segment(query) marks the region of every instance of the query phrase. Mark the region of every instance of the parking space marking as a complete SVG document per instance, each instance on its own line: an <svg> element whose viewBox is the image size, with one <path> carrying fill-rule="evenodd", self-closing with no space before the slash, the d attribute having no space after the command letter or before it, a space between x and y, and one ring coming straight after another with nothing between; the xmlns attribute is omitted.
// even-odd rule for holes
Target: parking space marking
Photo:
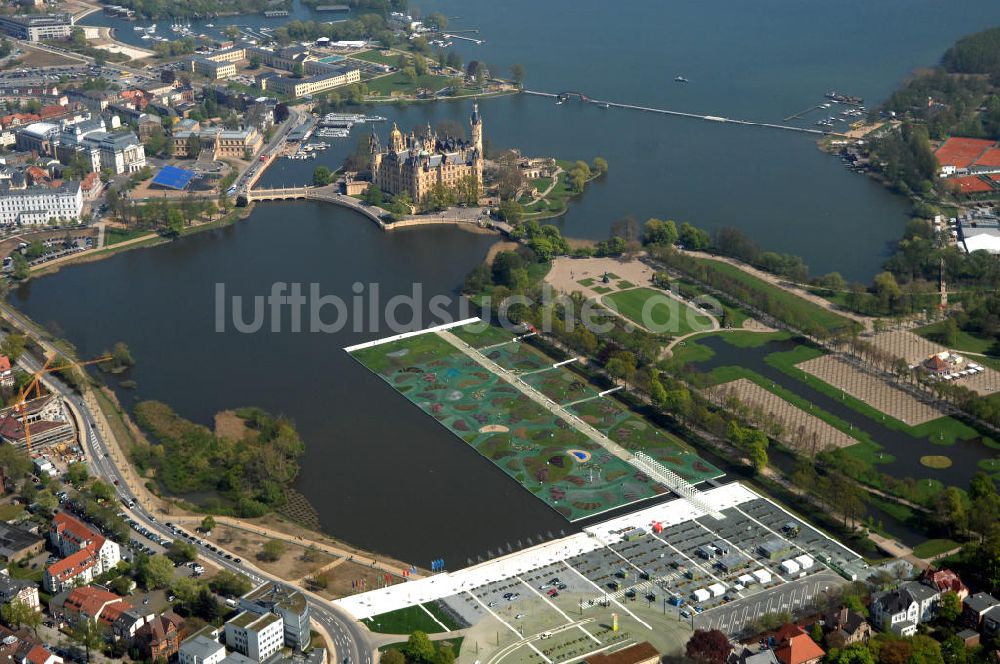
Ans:
<svg viewBox="0 0 1000 664"><path fill-rule="evenodd" d="M519 576L515 576L518 580L561 615L568 623L574 622L572 618L557 606L546 596L532 586ZM589 637L600 645L602 642L589 632L581 625L577 626Z"/></svg>
<svg viewBox="0 0 1000 664"><path fill-rule="evenodd" d="M637 621L648 629L653 630L652 626L644 621L615 599L609 598L611 602L615 604ZM570 565L564 560L563 565L599 591L603 592L599 586L580 572Z"/></svg>
<svg viewBox="0 0 1000 664"><path fill-rule="evenodd" d="M749 561L755 561L755 558L726 538L721 535L721 533L711 530L696 519L692 522L699 526L711 535L716 537L735 549ZM776 577L784 584L787 580L783 578L777 572L773 572Z"/></svg>
<svg viewBox="0 0 1000 664"><path fill-rule="evenodd" d="M655 534L651 533L652 536L662 542L668 547L687 560L697 568L709 576L717 582L722 583L721 579L720 579L710 572L669 542Z"/></svg>
<svg viewBox="0 0 1000 664"><path fill-rule="evenodd" d="M523 635L516 629L508 623L495 612L485 604L475 595L468 591L464 591L476 600L482 607L486 611L499 621L514 633L519 639L524 640ZM527 645L539 655L543 660L549 664L552 664L552 660L547 657L536 647L529 641L525 640L525 645Z"/></svg>

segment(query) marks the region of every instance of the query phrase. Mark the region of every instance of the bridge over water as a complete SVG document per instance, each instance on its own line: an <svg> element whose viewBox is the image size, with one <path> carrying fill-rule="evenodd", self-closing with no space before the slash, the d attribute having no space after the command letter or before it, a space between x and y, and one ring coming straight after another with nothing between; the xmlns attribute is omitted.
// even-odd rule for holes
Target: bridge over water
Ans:
<svg viewBox="0 0 1000 664"><path fill-rule="evenodd" d="M243 192L239 195L248 203L253 202L290 200L310 200L330 203L351 209L363 215L375 223L381 230L388 231L416 226L439 225L461 225L480 228L488 228L509 235L513 229L505 223L486 220L469 214L469 210L462 209L452 214L445 212L438 215L415 215L392 221L388 221L390 213L383 208L367 205L356 199L339 192L336 184L319 187L312 186L269 188L255 189Z"/></svg>
<svg viewBox="0 0 1000 664"><path fill-rule="evenodd" d="M735 119L712 115L707 115L608 101L594 99L580 92L570 91L556 93L528 90L522 90L523 94L556 99L562 102L574 98L578 99L582 103L592 104L605 108L613 108L640 111L728 124L759 127L784 130L816 135L825 135L831 132L814 129L771 123L766 123Z"/></svg>

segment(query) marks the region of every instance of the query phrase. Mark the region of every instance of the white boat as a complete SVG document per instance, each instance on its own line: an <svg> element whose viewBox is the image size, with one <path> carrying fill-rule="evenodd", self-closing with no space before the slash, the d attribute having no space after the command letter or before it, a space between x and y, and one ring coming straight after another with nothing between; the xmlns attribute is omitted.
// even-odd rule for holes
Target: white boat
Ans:
<svg viewBox="0 0 1000 664"><path fill-rule="evenodd" d="M216 26L212 23L208 23L204 25L206 26L205 27L209 28L213 28Z"/></svg>

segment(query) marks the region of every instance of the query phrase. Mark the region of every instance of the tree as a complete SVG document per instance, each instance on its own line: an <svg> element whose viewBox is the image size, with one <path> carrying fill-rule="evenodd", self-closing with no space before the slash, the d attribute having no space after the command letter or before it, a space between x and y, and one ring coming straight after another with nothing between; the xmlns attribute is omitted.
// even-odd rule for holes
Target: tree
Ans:
<svg viewBox="0 0 1000 664"><path fill-rule="evenodd" d="M285 544L280 540L268 540L263 546L261 550L258 554L259 559L272 562L280 560L285 551Z"/></svg>
<svg viewBox="0 0 1000 664"><path fill-rule="evenodd" d="M285 122L288 118L290 114L287 104L283 102L280 102L275 105L274 112L275 122L279 124Z"/></svg>
<svg viewBox="0 0 1000 664"><path fill-rule="evenodd" d="M406 659L404 654L399 650L395 648L390 648L381 654L380 659L380 664L406 664Z"/></svg>
<svg viewBox="0 0 1000 664"><path fill-rule="evenodd" d="M923 634L917 634L910 638L911 653L908 664L943 664L943 659L941 650L941 646L935 639Z"/></svg>
<svg viewBox="0 0 1000 664"><path fill-rule="evenodd" d="M670 220L665 221L654 218L650 218L644 225L643 241L647 244L654 244L671 245L677 242L679 235L674 221Z"/></svg>
<svg viewBox="0 0 1000 664"><path fill-rule="evenodd" d="M0 343L0 353L7 356L12 362L16 362L22 355L26 348L27 340L23 334L11 333L6 335Z"/></svg>
<svg viewBox="0 0 1000 664"><path fill-rule="evenodd" d="M12 274L15 280L24 280L28 278L30 271L29 263L25 256L19 252L12 253L13 270Z"/></svg>
<svg viewBox="0 0 1000 664"><path fill-rule="evenodd" d="M242 574L226 570L222 570L209 580L209 586L213 592L228 597L236 597L241 596L250 591L253 586L249 578Z"/></svg>
<svg viewBox="0 0 1000 664"><path fill-rule="evenodd" d="M313 185L319 187L329 185L332 179L332 174L329 168L321 165L314 169L313 176Z"/></svg>
<svg viewBox="0 0 1000 664"><path fill-rule="evenodd" d="M295 62L292 67L291 72L292 78L302 78L304 75L304 66L302 62Z"/></svg>
<svg viewBox="0 0 1000 664"><path fill-rule="evenodd" d="M216 526L216 521L212 515L208 515L203 518L200 526L200 530L204 533L210 533Z"/></svg>
<svg viewBox="0 0 1000 664"><path fill-rule="evenodd" d="M702 250L707 249L710 244L710 239L708 233L694 226L687 222L683 222L679 231L679 239L686 249L693 250Z"/></svg>
<svg viewBox="0 0 1000 664"><path fill-rule="evenodd" d="M698 664L725 664L732 647L727 637L719 630L699 630L695 631L687 643L685 651L688 659Z"/></svg>
<svg viewBox="0 0 1000 664"><path fill-rule="evenodd" d="M593 171L600 175L605 175L608 170L608 162L602 157L595 157L593 161Z"/></svg>
<svg viewBox="0 0 1000 664"><path fill-rule="evenodd" d="M937 609L937 617L942 621L952 623L956 621L962 613L963 608L961 600L954 591L947 591L941 595Z"/></svg>
<svg viewBox="0 0 1000 664"><path fill-rule="evenodd" d="M841 649L831 649L824 660L828 664L876 664L875 657L867 645L863 643L856 643Z"/></svg>
<svg viewBox="0 0 1000 664"><path fill-rule="evenodd" d="M148 590L168 587L174 575L174 566L170 559L163 555L136 557L135 565L137 582Z"/></svg>
<svg viewBox="0 0 1000 664"><path fill-rule="evenodd" d="M176 563L186 563L195 561L197 558L197 549L193 544L177 539L172 541L167 550L165 555Z"/></svg>
<svg viewBox="0 0 1000 664"><path fill-rule="evenodd" d="M85 650L85 661L89 664L91 650L100 648L104 641L104 631L100 623L90 620L79 620L69 633L69 639Z"/></svg>
<svg viewBox="0 0 1000 664"><path fill-rule="evenodd" d="M510 71L512 79L515 84L519 86L523 85L525 74L525 70L523 66L519 64L514 64L510 66Z"/></svg>
<svg viewBox="0 0 1000 664"><path fill-rule="evenodd" d="M82 462L77 462L69 465L66 474L66 481L74 485L82 485L88 480L89 476L88 470L86 464Z"/></svg>
<svg viewBox="0 0 1000 664"><path fill-rule="evenodd" d="M952 317L948 317L944 322L940 334L940 342L946 346L953 347L957 344L959 331L957 321Z"/></svg>
<svg viewBox="0 0 1000 664"><path fill-rule="evenodd" d="M22 625L30 627L37 633L37 629L41 622L41 613L35 610L26 603L18 599L14 600L0 607L0 617L6 625L14 629L19 629Z"/></svg>
<svg viewBox="0 0 1000 664"><path fill-rule="evenodd" d="M431 663L435 655L435 649L434 645L425 632L417 630L412 633L408 639L403 649L408 661Z"/></svg>

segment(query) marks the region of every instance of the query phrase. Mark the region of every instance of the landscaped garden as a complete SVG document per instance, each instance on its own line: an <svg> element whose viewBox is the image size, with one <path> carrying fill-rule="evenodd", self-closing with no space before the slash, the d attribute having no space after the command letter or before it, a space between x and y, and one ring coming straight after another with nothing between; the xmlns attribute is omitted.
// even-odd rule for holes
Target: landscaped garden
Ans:
<svg viewBox="0 0 1000 664"><path fill-rule="evenodd" d="M657 333L664 333L674 336L681 336L696 332L712 330L712 320L710 316L657 290L650 288L633 288L611 294L604 298L604 302L613 306L616 311L644 328Z"/></svg>

